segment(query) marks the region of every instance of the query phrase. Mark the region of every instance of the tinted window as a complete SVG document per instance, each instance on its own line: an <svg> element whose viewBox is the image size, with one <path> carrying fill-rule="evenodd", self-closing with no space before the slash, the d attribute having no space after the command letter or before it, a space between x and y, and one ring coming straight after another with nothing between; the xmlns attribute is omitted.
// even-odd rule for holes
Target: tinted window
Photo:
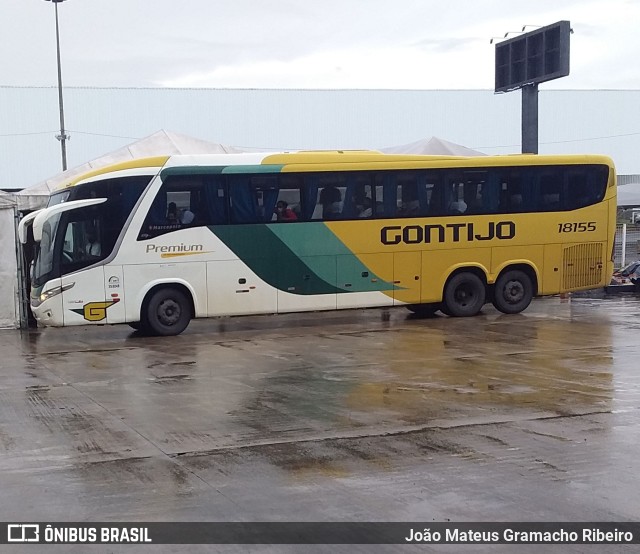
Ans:
<svg viewBox="0 0 640 554"><path fill-rule="evenodd" d="M139 234L138 240L143 240L155 237L166 233L184 228L215 224L222 224L227 222L227 203L223 176L218 175L192 174L167 175L148 212Z"/></svg>
<svg viewBox="0 0 640 554"><path fill-rule="evenodd" d="M113 179L108 179L75 187L70 190L68 201L93 198L107 198L106 202L91 207L63 212L61 219L61 228L56 240L56 249L61 255L57 257L60 265L59 270L62 275L87 267L108 257L112 252L128 218L145 188L151 180L151 176L137 176Z"/></svg>
<svg viewBox="0 0 640 554"><path fill-rule="evenodd" d="M604 197L608 175L607 166L541 166L416 170L350 171L305 173L241 174L196 174L168 175L146 218L139 239L144 239L192 225L244 224L380 218L474 215L506 213L573 210L599 202Z"/></svg>
<svg viewBox="0 0 640 554"><path fill-rule="evenodd" d="M108 219L108 212L98 206L91 207L69 211L62 214L62 225L60 237L61 241L60 273L64 275L92 265L108 256L113 249L117 235L109 232Z"/></svg>

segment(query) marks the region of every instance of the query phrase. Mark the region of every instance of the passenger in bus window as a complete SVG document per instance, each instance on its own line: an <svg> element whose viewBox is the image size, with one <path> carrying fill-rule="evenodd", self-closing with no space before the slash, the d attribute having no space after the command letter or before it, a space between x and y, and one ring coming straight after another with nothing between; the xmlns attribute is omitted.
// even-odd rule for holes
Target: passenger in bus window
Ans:
<svg viewBox="0 0 640 554"><path fill-rule="evenodd" d="M342 195L340 191L337 187L331 185L323 188L320 193L320 197L319 201L323 208L322 213L323 219L337 219L340 214L340 204L342 200Z"/></svg>
<svg viewBox="0 0 640 554"><path fill-rule="evenodd" d="M370 186L366 185L358 185L354 192L352 202L354 208L353 213L356 217L362 218L371 217L372 213L372 201L370 195Z"/></svg>
<svg viewBox="0 0 640 554"><path fill-rule="evenodd" d="M177 206L175 202L171 202L168 204L167 211L167 216L166 216L168 224L176 224L180 221L178 221Z"/></svg>
<svg viewBox="0 0 640 554"><path fill-rule="evenodd" d="M418 196L417 183L415 182L410 182L408 183L404 183L401 187L401 201L398 210L398 215L405 217L410 217L420 215L420 204Z"/></svg>
<svg viewBox="0 0 640 554"><path fill-rule="evenodd" d="M288 205L286 201L281 200L276 203L276 211L277 221L295 221L298 219L295 213Z"/></svg>
<svg viewBox="0 0 640 554"><path fill-rule="evenodd" d="M372 201L370 197L367 196L362 199L361 203L356 205L358 212L358 218L367 218L372 216Z"/></svg>
<svg viewBox="0 0 640 554"><path fill-rule="evenodd" d="M510 203L509 205L510 211L517 212L523 212L523 203L521 194L512 194L510 197Z"/></svg>
<svg viewBox="0 0 640 554"><path fill-rule="evenodd" d="M472 214L482 213L482 197L481 193L482 185L474 182L469 182L464 184L463 199L466 205L465 213Z"/></svg>
<svg viewBox="0 0 640 554"><path fill-rule="evenodd" d="M85 247L86 254L90 256L99 257L101 254L101 246L97 239L96 233L92 231L87 234L87 243Z"/></svg>

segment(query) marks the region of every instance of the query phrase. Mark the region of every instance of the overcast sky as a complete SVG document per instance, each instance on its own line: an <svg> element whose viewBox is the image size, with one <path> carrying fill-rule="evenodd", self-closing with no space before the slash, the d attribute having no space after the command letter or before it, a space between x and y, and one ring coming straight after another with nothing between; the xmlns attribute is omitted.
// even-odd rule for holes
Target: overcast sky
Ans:
<svg viewBox="0 0 640 554"><path fill-rule="evenodd" d="M135 87L291 88L493 89L494 83L494 48L489 39L522 29L523 25L544 25L567 19L575 31L571 38L571 76L540 86L567 89L640 89L640 0L333 0L67 0L59 5L63 79L64 86ZM57 85L54 4L44 0L0 0L0 19L3 33L0 51L0 85L29 86L52 86Z"/></svg>

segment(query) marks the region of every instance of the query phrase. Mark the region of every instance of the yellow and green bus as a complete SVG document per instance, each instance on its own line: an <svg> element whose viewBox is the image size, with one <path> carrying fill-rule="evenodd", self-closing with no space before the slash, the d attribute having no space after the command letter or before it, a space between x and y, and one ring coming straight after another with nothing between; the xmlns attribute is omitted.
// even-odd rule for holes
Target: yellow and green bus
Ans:
<svg viewBox="0 0 640 554"><path fill-rule="evenodd" d="M140 159L103 168L74 180L51 195L48 207L25 218L18 229L23 240L31 223L38 248L32 274L31 308L40 323L54 326L125 323L157 335L181 334L192 318L389 306L404 306L422 315L440 311L450 316L475 316L487 302L505 314L523 311L534 297L606 286L612 273L616 207L615 169L609 157L592 155L543 156L530 155L462 157L382 154L373 150L255 154L185 155Z"/></svg>

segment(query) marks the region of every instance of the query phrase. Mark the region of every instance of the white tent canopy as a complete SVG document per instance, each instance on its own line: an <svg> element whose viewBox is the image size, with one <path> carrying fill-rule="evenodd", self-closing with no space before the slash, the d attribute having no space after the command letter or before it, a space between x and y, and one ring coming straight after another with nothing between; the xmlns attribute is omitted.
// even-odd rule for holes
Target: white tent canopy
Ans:
<svg viewBox="0 0 640 554"><path fill-rule="evenodd" d="M16 194L18 209L22 211L38 209L44 207L51 192L68 181L85 173L108 165L138 158L179 154L196 154L241 153L246 150L234 147L206 141L171 131L161 130L149 136L84 164L67 170L21 191ZM381 152L390 153L421 154L467 156L477 156L486 154L434 136L413 143L397 146L382 148Z"/></svg>
<svg viewBox="0 0 640 554"><path fill-rule="evenodd" d="M152 135L81 165L67 170L39 183L25 189L16 194L19 210L35 210L44 206L51 191L76 177L88 172L108 165L138 158L179 154L197 154L238 153L243 151L233 147L206 141L170 131L160 130Z"/></svg>
<svg viewBox="0 0 640 554"><path fill-rule="evenodd" d="M0 244L0 327L17 327L17 288L18 284L16 277L17 273L16 242L12 240L15 230L14 208L16 203L13 195L0 192L0 235L3 239Z"/></svg>
<svg viewBox="0 0 640 554"><path fill-rule="evenodd" d="M0 209L13 208L16 204L15 198L13 194L7 193L0 191Z"/></svg>
<svg viewBox="0 0 640 554"><path fill-rule="evenodd" d="M415 154L438 155L469 156L482 156L487 155L482 152L436 137L432 137L407 144L382 148L380 150L385 153L394 154Z"/></svg>

